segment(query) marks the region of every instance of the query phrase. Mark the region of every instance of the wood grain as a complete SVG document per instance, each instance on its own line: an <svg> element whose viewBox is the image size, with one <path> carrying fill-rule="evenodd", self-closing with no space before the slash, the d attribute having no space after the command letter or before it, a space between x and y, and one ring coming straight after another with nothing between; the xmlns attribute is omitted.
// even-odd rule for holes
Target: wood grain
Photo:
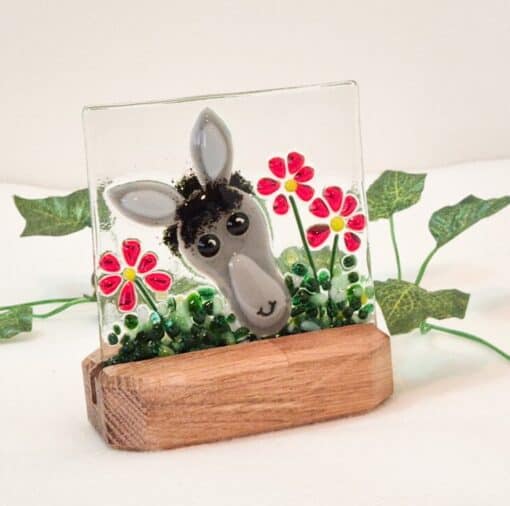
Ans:
<svg viewBox="0 0 510 506"><path fill-rule="evenodd" d="M244 344L101 368L99 351L94 352L83 361L83 368L88 418L108 444L116 448L136 450L166 449L242 436L312 423L364 412L374 408L391 395L393 387L389 338L373 325L367 324L311 332Z"/></svg>

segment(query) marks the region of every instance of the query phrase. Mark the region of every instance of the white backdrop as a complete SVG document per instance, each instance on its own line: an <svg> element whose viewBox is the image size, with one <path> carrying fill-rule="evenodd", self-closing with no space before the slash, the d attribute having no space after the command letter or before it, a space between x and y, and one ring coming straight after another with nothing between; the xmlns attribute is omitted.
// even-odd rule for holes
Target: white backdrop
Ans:
<svg viewBox="0 0 510 506"><path fill-rule="evenodd" d="M361 115L366 169L423 169L456 161L510 156L510 74L507 58L510 45L510 2L506 0L355 0L260 0L252 2L233 0L86 1L0 1L0 147L0 181L30 183L66 188L86 185L80 111L83 105L145 100L346 79L357 79L361 88Z"/></svg>

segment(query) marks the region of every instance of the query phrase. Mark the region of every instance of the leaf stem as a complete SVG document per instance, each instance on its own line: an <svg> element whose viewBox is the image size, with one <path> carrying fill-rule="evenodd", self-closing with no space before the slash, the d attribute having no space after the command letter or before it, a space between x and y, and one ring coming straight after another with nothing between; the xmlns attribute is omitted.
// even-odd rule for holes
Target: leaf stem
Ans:
<svg viewBox="0 0 510 506"><path fill-rule="evenodd" d="M396 260L397 268L397 276L398 280L402 280L402 273L400 256L397 242L396 238L394 220L394 216L392 213L389 218L391 237L392 242Z"/></svg>
<svg viewBox="0 0 510 506"><path fill-rule="evenodd" d="M338 247L338 234L335 234L332 249L330 263L330 276L332 279L333 275L333 271Z"/></svg>
<svg viewBox="0 0 510 506"><path fill-rule="evenodd" d="M50 304L65 303L70 302L76 300L76 297L72 297L70 298L62 298L48 299L28 302L5 306L0 307L0 311L18 308L18 307L33 306ZM95 298L91 299L91 301L96 299Z"/></svg>
<svg viewBox="0 0 510 506"><path fill-rule="evenodd" d="M308 260L314 274L314 278L318 281L316 268L309 248L306 239L304 230L297 206L294 198L291 194L289 197L295 218L299 231L303 246L307 255Z"/></svg>
<svg viewBox="0 0 510 506"><path fill-rule="evenodd" d="M32 314L33 318L45 319L61 312L72 306L84 303L90 302L94 302L96 299L88 296L83 297L75 298L69 301L46 313L36 314Z"/></svg>
<svg viewBox="0 0 510 506"><path fill-rule="evenodd" d="M435 246L427 256L420 267L415 283L418 287L423 277L427 267L430 261L437 251L438 251L439 247Z"/></svg>
<svg viewBox="0 0 510 506"><path fill-rule="evenodd" d="M156 303L148 292L143 284L140 280L141 279L136 278L135 280L135 284L142 294L142 295L146 301L157 314L163 319L157 308Z"/></svg>
<svg viewBox="0 0 510 506"><path fill-rule="evenodd" d="M491 349L506 359L510 361L510 354L505 353L505 352L489 342L477 336L462 331L441 326L429 323L424 321L420 326L420 331L424 334L433 329L441 332L449 334L468 339L483 345Z"/></svg>

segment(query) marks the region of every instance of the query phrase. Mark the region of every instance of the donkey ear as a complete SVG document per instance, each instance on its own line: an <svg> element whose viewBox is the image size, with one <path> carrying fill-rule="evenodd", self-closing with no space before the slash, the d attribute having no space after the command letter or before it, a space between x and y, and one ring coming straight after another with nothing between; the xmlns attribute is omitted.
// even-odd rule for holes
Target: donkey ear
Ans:
<svg viewBox="0 0 510 506"><path fill-rule="evenodd" d="M233 152L230 132L221 118L215 112L206 107L200 114L195 123L191 133L191 154L195 170L200 181L203 185L207 183L222 180L229 181L231 173Z"/></svg>
<svg viewBox="0 0 510 506"><path fill-rule="evenodd" d="M175 188L167 184L155 181L135 181L113 186L107 189L105 193L107 202L111 203L111 205L125 216L134 221L145 225L156 226L171 226L175 221L175 217L176 209L184 200Z"/></svg>

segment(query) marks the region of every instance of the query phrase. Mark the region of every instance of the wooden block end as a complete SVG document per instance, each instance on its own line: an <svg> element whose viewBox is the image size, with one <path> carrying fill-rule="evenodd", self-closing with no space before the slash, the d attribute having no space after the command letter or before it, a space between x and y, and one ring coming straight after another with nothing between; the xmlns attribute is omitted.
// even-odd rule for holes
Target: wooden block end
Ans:
<svg viewBox="0 0 510 506"><path fill-rule="evenodd" d="M389 338L371 323L324 330L138 362L102 367L99 350L86 357L82 363L88 418L108 444L116 448L135 450L157 450L215 441L307 424L365 412L376 407L391 395L393 386Z"/></svg>

